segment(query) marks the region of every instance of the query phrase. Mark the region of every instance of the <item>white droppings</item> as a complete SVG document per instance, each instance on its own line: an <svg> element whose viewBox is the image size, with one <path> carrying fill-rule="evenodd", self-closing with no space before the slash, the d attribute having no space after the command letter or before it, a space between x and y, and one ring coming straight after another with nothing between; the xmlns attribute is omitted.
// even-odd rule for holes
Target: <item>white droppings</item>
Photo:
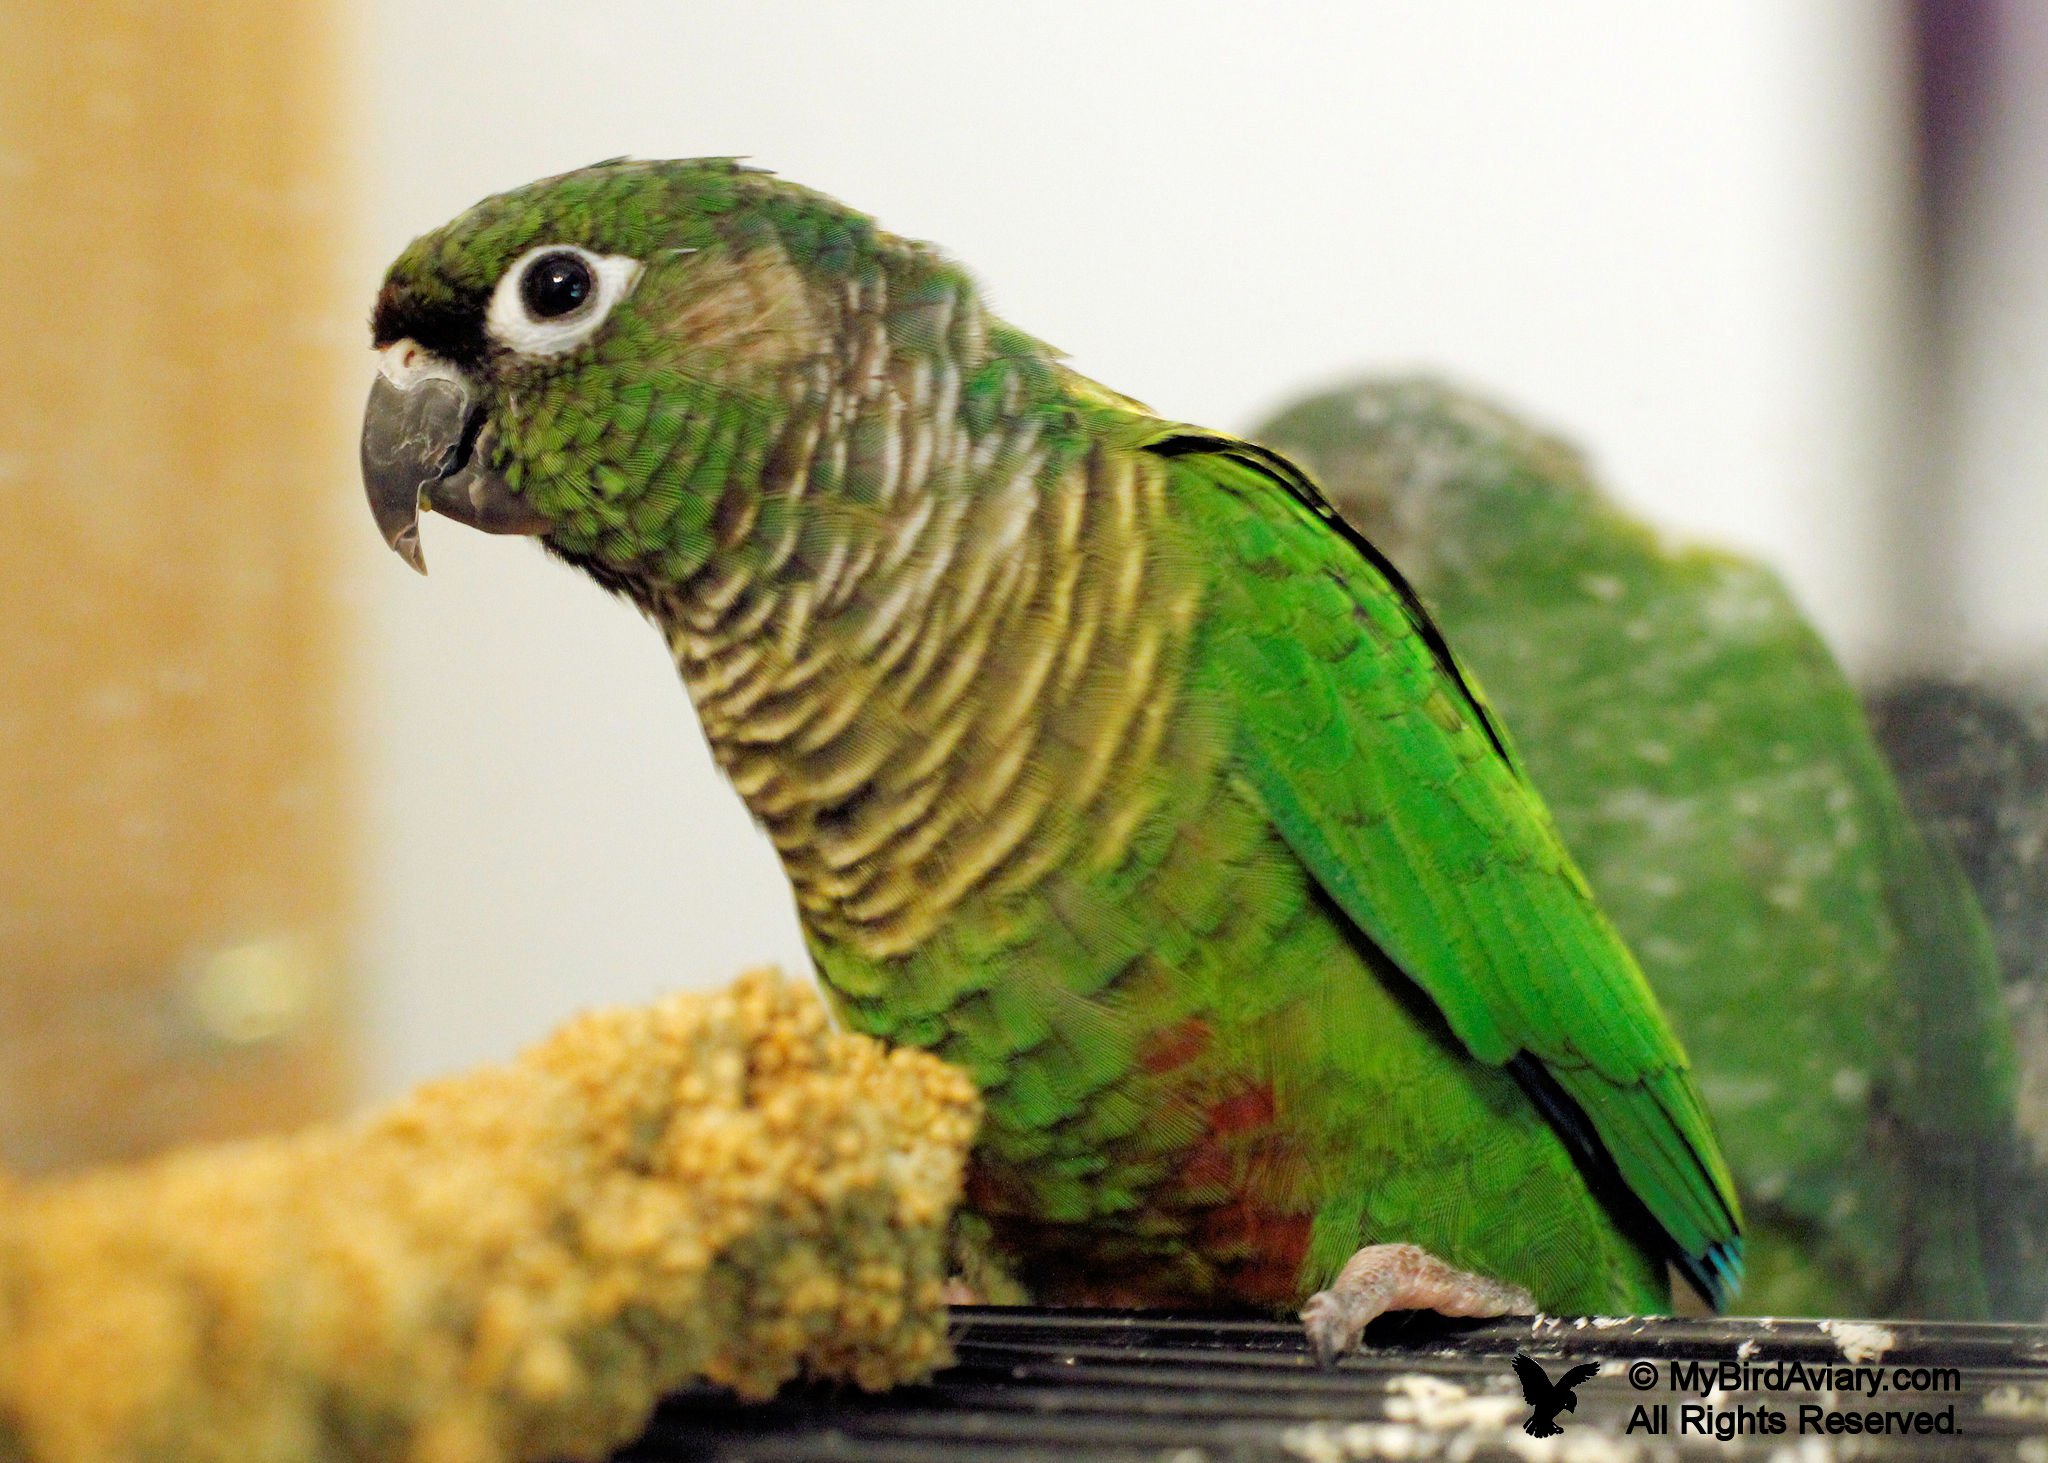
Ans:
<svg viewBox="0 0 2048 1463"><path fill-rule="evenodd" d="M1444 1441L1410 1425L1394 1423L1357 1423L1341 1425L1324 1422L1315 1422L1286 1429L1280 1443L1287 1452L1310 1463L1353 1463L1358 1460L1431 1458L1441 1452Z"/></svg>
<svg viewBox="0 0 2048 1463"><path fill-rule="evenodd" d="M1638 1442L1580 1423L1564 1435L1538 1439L1523 1433L1518 1424L1524 1406L1516 1395L1473 1392L1462 1386L1418 1373L1394 1379L1387 1405L1389 1421L1344 1424L1320 1421L1288 1428L1281 1437L1282 1448L1306 1463L1366 1463L1371 1460L1439 1460L1443 1463L1470 1463L1482 1454L1493 1455L1504 1449L1522 1463L1637 1463L1669 1455L1670 1449L1647 1450Z"/></svg>
<svg viewBox="0 0 2048 1463"><path fill-rule="evenodd" d="M1982 1411L1987 1415L2017 1419L2048 1420L2048 1384L2038 1383L2023 1385L2016 1383L2004 1384L1990 1391L1983 1400Z"/></svg>
<svg viewBox="0 0 2048 1463"><path fill-rule="evenodd" d="M1506 1438L1507 1450L1525 1463L1635 1463L1645 1455L1643 1447L1631 1439L1588 1430L1580 1427L1559 1436L1533 1439L1517 1428Z"/></svg>
<svg viewBox="0 0 2048 1463"><path fill-rule="evenodd" d="M1286 1452L1309 1463L1347 1463L1347 1455L1335 1428L1328 1424L1318 1422L1288 1428L1282 1433L1281 1446Z"/></svg>
<svg viewBox="0 0 2048 1463"><path fill-rule="evenodd" d="M1737 1348L1736 1355L1739 1362L1746 1362L1753 1358L1761 1348L1754 1338L1743 1341Z"/></svg>
<svg viewBox="0 0 2048 1463"><path fill-rule="evenodd" d="M1419 1373L1402 1375L1391 1380L1386 1408L1387 1416L1396 1421L1414 1423L1428 1429L1501 1428L1517 1421L1526 1407L1518 1392L1473 1393L1463 1386L1434 1376Z"/></svg>
<svg viewBox="0 0 2048 1463"><path fill-rule="evenodd" d="M1833 1338L1844 1357L1855 1366L1880 1360L1896 1343L1895 1333L1885 1327L1870 1323L1832 1320L1819 1322L1819 1329Z"/></svg>

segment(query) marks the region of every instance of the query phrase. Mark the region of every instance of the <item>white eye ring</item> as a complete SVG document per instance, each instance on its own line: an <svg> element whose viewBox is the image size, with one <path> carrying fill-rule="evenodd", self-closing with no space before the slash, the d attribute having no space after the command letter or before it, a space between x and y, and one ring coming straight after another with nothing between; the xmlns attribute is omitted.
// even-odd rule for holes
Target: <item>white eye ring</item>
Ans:
<svg viewBox="0 0 2048 1463"><path fill-rule="evenodd" d="M600 255L576 246L556 243L537 246L523 253L502 275L493 292L486 316L486 331L497 344L524 356L542 357L560 354L574 348L594 333L637 280L644 266L640 260L625 255ZM541 258L572 254L590 270L593 288L573 311L546 318L536 317L529 306L524 286L528 269Z"/></svg>

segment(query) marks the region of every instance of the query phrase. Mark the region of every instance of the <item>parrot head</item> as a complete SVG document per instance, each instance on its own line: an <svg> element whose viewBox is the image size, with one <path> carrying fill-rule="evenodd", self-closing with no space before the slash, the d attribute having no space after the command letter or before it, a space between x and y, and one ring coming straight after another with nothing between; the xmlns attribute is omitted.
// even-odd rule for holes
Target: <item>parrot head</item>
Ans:
<svg viewBox="0 0 2048 1463"><path fill-rule="evenodd" d="M878 271L939 269L929 250L880 234L863 214L727 158L670 162L609 161L492 197L409 246L388 271L371 321L378 362L361 437L362 468L373 515L387 543L423 573L418 514L427 509L489 532L540 536L550 549L614 583L686 572L708 556L716 504L676 502L676 477L657 470L689 414L719 413L758 439L799 382L818 377L855 337L861 284Z"/></svg>

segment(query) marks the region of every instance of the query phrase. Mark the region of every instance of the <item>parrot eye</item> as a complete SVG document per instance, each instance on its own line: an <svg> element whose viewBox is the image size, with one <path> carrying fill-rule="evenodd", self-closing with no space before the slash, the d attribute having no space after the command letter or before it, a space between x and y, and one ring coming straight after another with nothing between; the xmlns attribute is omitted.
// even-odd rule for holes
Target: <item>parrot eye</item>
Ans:
<svg viewBox="0 0 2048 1463"><path fill-rule="evenodd" d="M529 315L538 319L553 319L570 314L585 302L595 287L595 278L589 265L573 253L563 251L544 255L521 270L521 295Z"/></svg>
<svg viewBox="0 0 2048 1463"><path fill-rule="evenodd" d="M624 255L600 255L572 245L550 244L527 251L506 270L495 289L486 316L487 331L497 343L523 356L549 356L566 352L590 337L637 280L642 268L641 261Z"/></svg>

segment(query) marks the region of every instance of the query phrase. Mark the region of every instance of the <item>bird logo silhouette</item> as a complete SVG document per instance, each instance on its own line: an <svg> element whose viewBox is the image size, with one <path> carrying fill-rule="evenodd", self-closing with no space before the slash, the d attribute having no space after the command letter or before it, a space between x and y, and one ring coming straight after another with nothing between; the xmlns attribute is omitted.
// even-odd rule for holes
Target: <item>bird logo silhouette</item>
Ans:
<svg viewBox="0 0 2048 1463"><path fill-rule="evenodd" d="M1560 1410L1576 1412L1576 1387L1598 1374L1601 1363L1595 1362L1570 1367L1554 1384L1540 1365L1525 1354L1517 1352L1511 1364L1521 1382L1524 1398L1532 1410L1522 1429L1532 1437L1557 1436L1563 1430L1553 1421Z"/></svg>

